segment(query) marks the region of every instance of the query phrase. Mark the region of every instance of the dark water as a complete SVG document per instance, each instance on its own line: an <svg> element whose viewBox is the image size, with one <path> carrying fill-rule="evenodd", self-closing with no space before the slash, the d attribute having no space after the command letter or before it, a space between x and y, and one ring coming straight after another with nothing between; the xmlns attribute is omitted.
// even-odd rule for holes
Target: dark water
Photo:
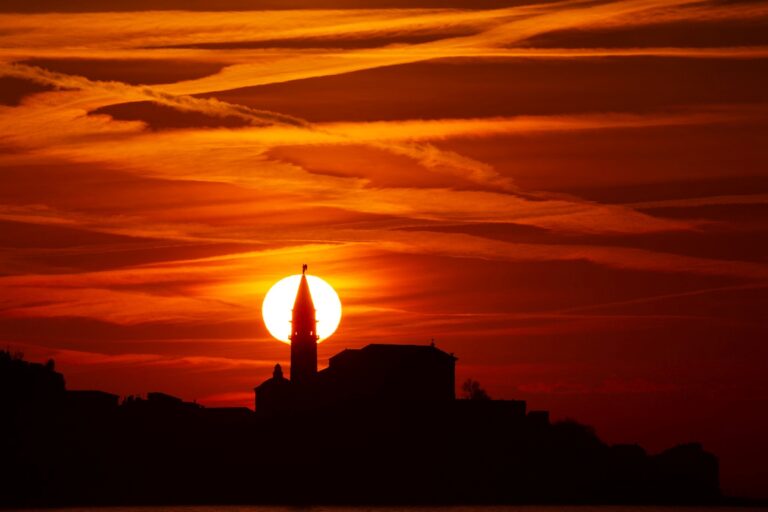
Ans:
<svg viewBox="0 0 768 512"><path fill-rule="evenodd" d="M56 509L63 512L225 512L438 512L442 511L453 512L682 512L708 511L719 512L767 512L768 508L754 507L709 507L691 506L681 507L659 506L614 506L610 505L596 506L530 506L435 506L431 507L417 506L345 507L339 506L295 507L283 506L157 506L135 507L89 507ZM50 508L38 512L51 512ZM23 512L34 512L27 510Z"/></svg>

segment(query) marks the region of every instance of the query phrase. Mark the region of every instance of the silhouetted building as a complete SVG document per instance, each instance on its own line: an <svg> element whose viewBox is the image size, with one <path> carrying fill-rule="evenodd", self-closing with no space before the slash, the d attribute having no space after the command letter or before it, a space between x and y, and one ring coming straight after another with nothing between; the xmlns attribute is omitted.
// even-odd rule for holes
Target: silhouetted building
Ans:
<svg viewBox="0 0 768 512"><path fill-rule="evenodd" d="M226 420L237 420L250 419L253 415L253 411L246 407L206 407L201 409L203 414L211 418Z"/></svg>
<svg viewBox="0 0 768 512"><path fill-rule="evenodd" d="M458 414L471 418L479 422L499 422L520 421L526 418L526 402L523 400L456 400L454 406Z"/></svg>
<svg viewBox="0 0 768 512"><path fill-rule="evenodd" d="M549 425L549 411L533 410L528 413L528 420L531 425L541 427L545 427Z"/></svg>
<svg viewBox="0 0 768 512"><path fill-rule="evenodd" d="M284 377L282 369L280 364L276 364L274 369L272 378L265 381L254 389L255 393L255 409L263 414L271 415L288 413L292 409L293 403L293 396L292 392L293 388L290 381Z"/></svg>
<svg viewBox="0 0 768 512"><path fill-rule="evenodd" d="M280 364L276 366L272 377L255 388L255 405L258 413L270 415L331 407L378 403L435 402L449 402L455 400L455 357L431 345L402 345L372 344L360 349L346 349L330 358L328 367L317 372L317 350L316 313L305 271L308 266L304 265L292 313L290 380L284 378Z"/></svg>
<svg viewBox="0 0 768 512"><path fill-rule="evenodd" d="M83 414L101 414L116 411L119 405L119 396L114 394L96 390L66 390L66 401L67 407L74 411L77 411Z"/></svg>
<svg viewBox="0 0 768 512"><path fill-rule="evenodd" d="M356 402L446 402L455 400L455 357L431 345L400 345L372 344L359 349L347 349L329 358L329 367L319 372L317 386L322 390L324 402L331 404L341 402L347 403Z"/></svg>
<svg viewBox="0 0 768 512"><path fill-rule="evenodd" d="M142 414L146 415L153 414L169 415L188 414L196 412L203 407L194 402L187 402L178 397L168 394L160 392L148 392L145 399L137 396L130 396L126 398L122 404L124 408L138 414Z"/></svg>
<svg viewBox="0 0 768 512"><path fill-rule="evenodd" d="M0 350L0 411L12 410L17 407L49 409L62 401L65 395L65 383L62 374L55 371L55 365L52 359L45 364L33 363L23 360L22 353L12 354L8 351Z"/></svg>

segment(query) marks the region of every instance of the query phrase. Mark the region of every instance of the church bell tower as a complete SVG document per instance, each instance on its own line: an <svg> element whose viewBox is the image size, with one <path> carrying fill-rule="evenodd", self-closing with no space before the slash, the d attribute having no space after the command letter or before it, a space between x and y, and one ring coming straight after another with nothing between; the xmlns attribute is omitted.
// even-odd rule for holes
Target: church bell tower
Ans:
<svg viewBox="0 0 768 512"><path fill-rule="evenodd" d="M291 357L290 378L293 383L301 384L310 381L317 373L317 344L318 338L316 326L316 312L305 273L308 265L304 264L300 283L292 312L292 327L290 339Z"/></svg>

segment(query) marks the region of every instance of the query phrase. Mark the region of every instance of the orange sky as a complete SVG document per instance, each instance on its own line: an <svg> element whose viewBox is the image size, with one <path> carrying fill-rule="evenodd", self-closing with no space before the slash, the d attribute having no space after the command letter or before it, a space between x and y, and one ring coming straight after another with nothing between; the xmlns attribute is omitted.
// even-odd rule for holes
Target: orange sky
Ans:
<svg viewBox="0 0 768 512"><path fill-rule="evenodd" d="M337 288L345 309L340 331L320 347L321 366L336 351L373 342L428 343L458 355L458 380L478 378L493 397L527 399L530 407L590 423L609 442L640 442L652 451L694 439L721 456L723 484L728 492L768 496L768 383L768 320L768 2L695 2L688 0L551 1L539 3L463 0L236 0L195 2L192 12L179 0L65 3L7 0L0 10L0 342L35 359L55 357L71 388L98 388L125 395L160 390L209 405L252 405L252 388L289 356L286 345L270 339L260 319L261 300L271 284L304 264Z"/></svg>

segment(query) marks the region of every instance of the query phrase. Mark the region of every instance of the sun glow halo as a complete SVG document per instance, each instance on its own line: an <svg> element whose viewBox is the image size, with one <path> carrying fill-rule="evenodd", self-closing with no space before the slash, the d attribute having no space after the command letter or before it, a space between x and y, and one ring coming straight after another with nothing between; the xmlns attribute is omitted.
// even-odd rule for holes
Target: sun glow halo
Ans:
<svg viewBox="0 0 768 512"><path fill-rule="evenodd" d="M271 335L280 341L290 344L292 310L302 275L298 274L284 278L273 285L267 293L262 304L262 315L266 326ZM320 278L312 275L306 275L316 311L318 343L332 335L337 329L341 319L341 304L338 294L327 282Z"/></svg>

